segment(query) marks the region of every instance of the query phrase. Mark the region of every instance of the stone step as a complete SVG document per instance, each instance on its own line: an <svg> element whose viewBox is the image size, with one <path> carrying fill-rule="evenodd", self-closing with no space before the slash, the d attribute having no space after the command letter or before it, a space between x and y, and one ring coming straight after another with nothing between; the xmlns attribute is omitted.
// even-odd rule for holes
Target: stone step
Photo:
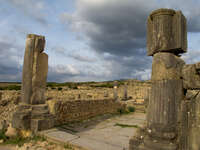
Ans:
<svg viewBox="0 0 200 150"><path fill-rule="evenodd" d="M48 119L46 118L50 119L54 119L53 115L48 113L32 113L31 115L31 119Z"/></svg>
<svg viewBox="0 0 200 150"><path fill-rule="evenodd" d="M37 105L32 105L32 110L34 111L38 111L39 112L44 110L48 110L48 105L46 104L41 104Z"/></svg>

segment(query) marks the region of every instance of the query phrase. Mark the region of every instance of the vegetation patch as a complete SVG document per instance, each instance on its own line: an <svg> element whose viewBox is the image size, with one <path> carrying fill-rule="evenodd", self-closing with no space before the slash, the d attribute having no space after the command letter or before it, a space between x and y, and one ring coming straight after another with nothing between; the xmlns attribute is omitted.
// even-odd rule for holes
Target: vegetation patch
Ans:
<svg viewBox="0 0 200 150"><path fill-rule="evenodd" d="M23 144L31 141L37 142L38 141L45 141L46 139L44 137L40 136L36 136L36 135L32 137L26 138L24 138L20 136L15 137L11 138L7 137L5 134L6 131L4 130L0 130L0 140L3 140L4 142L0 144L1 145L5 145L9 144L10 145L16 145L20 146L25 145Z"/></svg>
<svg viewBox="0 0 200 150"><path fill-rule="evenodd" d="M131 112L135 112L135 107L131 106L128 106L128 111Z"/></svg>
<svg viewBox="0 0 200 150"><path fill-rule="evenodd" d="M0 130L0 140L2 140L6 141L8 138L5 134L6 131L4 130Z"/></svg>
<svg viewBox="0 0 200 150"><path fill-rule="evenodd" d="M74 150L74 149L71 145L67 144L65 144L64 147L66 149Z"/></svg>
<svg viewBox="0 0 200 150"><path fill-rule="evenodd" d="M58 91L61 91L62 89L62 87L58 87Z"/></svg>
<svg viewBox="0 0 200 150"><path fill-rule="evenodd" d="M92 87L98 88L96 87L105 88L113 88L113 84L111 83L105 83L104 84L94 85L89 85Z"/></svg>
<svg viewBox="0 0 200 150"><path fill-rule="evenodd" d="M131 106L128 106L127 109L119 108L117 111L120 115L127 114L134 112L135 112L135 107Z"/></svg>
<svg viewBox="0 0 200 150"><path fill-rule="evenodd" d="M21 90L21 86L17 85L8 85L10 86L0 87L0 90Z"/></svg>
<svg viewBox="0 0 200 150"><path fill-rule="evenodd" d="M117 112L121 115L125 114L129 114L130 112L125 109L120 108L116 110L118 111Z"/></svg>
<svg viewBox="0 0 200 150"><path fill-rule="evenodd" d="M133 128L138 128L140 126L136 125L132 125L124 124L117 123L113 126L119 126L123 128L128 128L126 127Z"/></svg>

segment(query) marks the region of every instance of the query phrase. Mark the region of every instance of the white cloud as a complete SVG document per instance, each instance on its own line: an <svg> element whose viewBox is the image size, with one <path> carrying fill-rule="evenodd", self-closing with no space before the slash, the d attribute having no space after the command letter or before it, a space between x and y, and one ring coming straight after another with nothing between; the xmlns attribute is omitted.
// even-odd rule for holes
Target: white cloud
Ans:
<svg viewBox="0 0 200 150"><path fill-rule="evenodd" d="M58 63L58 65L51 67L54 69L52 70L59 74L66 74L75 75L79 75L80 73L81 72L74 67L74 66L69 64L65 65L59 65Z"/></svg>

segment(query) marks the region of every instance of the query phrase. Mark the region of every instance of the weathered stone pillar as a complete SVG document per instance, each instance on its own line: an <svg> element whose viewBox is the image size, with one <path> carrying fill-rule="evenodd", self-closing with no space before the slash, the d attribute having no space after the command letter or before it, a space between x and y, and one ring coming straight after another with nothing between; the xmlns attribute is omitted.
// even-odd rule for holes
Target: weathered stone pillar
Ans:
<svg viewBox="0 0 200 150"><path fill-rule="evenodd" d="M152 78L151 76L152 84L151 96L150 98L147 115L147 135L144 140L144 147L148 149L157 150L174 150L178 149L177 139L178 137L178 128L180 105L181 101L184 97L182 80L181 79L182 68L185 63L178 55L187 51L187 41L186 20L180 11L176 11L169 9L159 9L151 13L148 19L147 45L148 55L153 55L152 72Z"/></svg>
<svg viewBox="0 0 200 150"><path fill-rule="evenodd" d="M22 103L18 106L16 111L13 115L12 126L15 128L23 130L30 130L34 132L35 132L53 127L54 123L54 121L53 116L49 114L49 112L47 104L45 104L45 98L46 82L48 70L48 55L43 52L44 51L45 43L45 38L46 37L33 34L32 34L27 35L27 36L25 52L24 59L22 79Z"/></svg>
<svg viewBox="0 0 200 150"><path fill-rule="evenodd" d="M127 99L128 101L128 87L127 83L125 83L123 91L123 95L122 100L126 101Z"/></svg>
<svg viewBox="0 0 200 150"><path fill-rule="evenodd" d="M187 51L187 41L186 20L180 11L175 11L171 9L159 9L152 12L148 18L147 27L147 52L149 56L153 56L152 70L152 74L151 78L152 84L150 97L148 107L147 115L147 119L146 136L142 139L134 138L130 140L130 150L177 150L179 144L177 144L178 134L179 125L178 125L180 118L179 114L181 101L184 97L184 93L182 79L182 69L185 63L178 55ZM137 146L133 146L134 143Z"/></svg>
<svg viewBox="0 0 200 150"><path fill-rule="evenodd" d="M114 81L113 92L113 96L114 100L117 100L118 98L118 85L117 81Z"/></svg>
<svg viewBox="0 0 200 150"><path fill-rule="evenodd" d="M28 34L26 42L26 46L24 58L23 72L22 79L22 102L26 104L44 104L45 102L45 97L44 97L46 86L46 82L48 70L48 56L47 54L42 51L44 51L45 43L45 37L32 34Z"/></svg>

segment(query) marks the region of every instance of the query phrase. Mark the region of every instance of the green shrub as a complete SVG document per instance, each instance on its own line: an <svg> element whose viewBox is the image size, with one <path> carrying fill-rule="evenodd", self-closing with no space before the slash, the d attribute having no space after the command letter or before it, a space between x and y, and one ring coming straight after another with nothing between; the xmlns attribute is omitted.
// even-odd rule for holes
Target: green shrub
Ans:
<svg viewBox="0 0 200 150"><path fill-rule="evenodd" d="M0 90L21 90L21 86L17 85L8 85L10 86L0 87Z"/></svg>
<svg viewBox="0 0 200 150"><path fill-rule="evenodd" d="M105 84L95 85L91 85L91 87L95 87L98 88L96 87L105 88L113 88L113 84L111 83L103 83Z"/></svg>
<svg viewBox="0 0 200 150"><path fill-rule="evenodd" d="M134 125L124 124L117 123L113 126L120 126L121 128L125 128L129 127L138 128L138 125Z"/></svg>
<svg viewBox="0 0 200 150"><path fill-rule="evenodd" d="M20 136L15 137L11 138L10 138L6 136L4 131L0 131L0 139L3 139L4 141L3 145L4 144L15 145L21 146L25 143L32 141L45 141L46 139L44 137L40 136L35 136L27 138L24 138Z"/></svg>
<svg viewBox="0 0 200 150"><path fill-rule="evenodd" d="M127 110L120 108L116 111L121 115L124 114L128 114L129 112Z"/></svg>
<svg viewBox="0 0 200 150"><path fill-rule="evenodd" d="M74 150L74 149L71 145L67 144L65 144L64 147L66 149Z"/></svg>
<svg viewBox="0 0 200 150"><path fill-rule="evenodd" d="M128 111L131 112L135 112L135 107L131 106L128 106Z"/></svg>
<svg viewBox="0 0 200 150"><path fill-rule="evenodd" d="M72 89L79 89L77 88L79 87L76 86L72 87Z"/></svg>
<svg viewBox="0 0 200 150"><path fill-rule="evenodd" d="M62 87L60 87L59 86L58 91L61 91L62 89Z"/></svg>
<svg viewBox="0 0 200 150"><path fill-rule="evenodd" d="M6 141L8 138L5 134L6 131L4 130L0 130L0 140L2 140Z"/></svg>

